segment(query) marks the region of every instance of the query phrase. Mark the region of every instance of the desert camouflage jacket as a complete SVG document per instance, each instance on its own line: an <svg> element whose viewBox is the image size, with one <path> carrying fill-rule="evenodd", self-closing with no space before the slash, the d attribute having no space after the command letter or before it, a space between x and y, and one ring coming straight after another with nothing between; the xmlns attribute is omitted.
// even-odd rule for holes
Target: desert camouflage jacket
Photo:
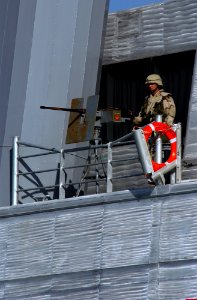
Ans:
<svg viewBox="0 0 197 300"><path fill-rule="evenodd" d="M162 90L160 90L160 93L154 96L151 95L146 97L144 103L138 116L134 118L133 122L135 123L134 124L143 126L155 120L155 116L159 114L163 115L163 122L167 123L170 127L172 125L175 117L176 111L176 109L174 101L170 93L165 92Z"/></svg>

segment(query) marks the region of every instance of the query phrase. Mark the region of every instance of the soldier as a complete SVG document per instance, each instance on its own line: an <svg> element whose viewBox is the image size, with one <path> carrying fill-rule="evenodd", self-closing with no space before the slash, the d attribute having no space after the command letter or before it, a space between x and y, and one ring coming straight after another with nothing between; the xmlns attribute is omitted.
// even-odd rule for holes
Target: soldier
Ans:
<svg viewBox="0 0 197 300"><path fill-rule="evenodd" d="M162 115L163 117L163 122L169 125L170 126L172 125L175 117L176 109L174 101L171 94L167 92L164 92L163 88L163 84L161 78L158 74L150 74L146 79L145 83L148 88L150 92L150 95L145 98L145 101L138 116L137 116L133 118L133 122L134 124L142 126L150 123L155 120L155 116L158 115Z"/></svg>

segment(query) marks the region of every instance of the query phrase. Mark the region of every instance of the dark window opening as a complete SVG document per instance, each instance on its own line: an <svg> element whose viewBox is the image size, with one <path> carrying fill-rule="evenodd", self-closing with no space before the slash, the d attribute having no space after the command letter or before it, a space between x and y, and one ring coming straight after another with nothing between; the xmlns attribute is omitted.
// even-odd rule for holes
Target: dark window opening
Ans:
<svg viewBox="0 0 197 300"><path fill-rule="evenodd" d="M144 59L102 66L99 108L102 109L109 107L115 107L122 110L122 117L127 116L129 109L135 114L138 113L146 95L148 94L144 83L147 76L152 73L157 73L163 78L164 90L171 93L174 99L176 106L176 114L175 123L182 122L182 136L184 141L186 131L188 110L195 56L195 50L179 53L166 55L158 57ZM125 123L115 123L106 125L102 124L101 137L103 142L114 140L130 132L132 127L130 122L126 121Z"/></svg>

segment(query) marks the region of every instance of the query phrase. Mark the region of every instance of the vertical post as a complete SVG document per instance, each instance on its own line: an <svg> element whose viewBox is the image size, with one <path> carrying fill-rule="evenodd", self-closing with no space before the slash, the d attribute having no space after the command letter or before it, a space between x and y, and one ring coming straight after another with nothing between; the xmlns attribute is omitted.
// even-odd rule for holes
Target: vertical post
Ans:
<svg viewBox="0 0 197 300"><path fill-rule="evenodd" d="M100 193L99 192L99 171L98 167L99 169L98 160L98 147L97 149L99 142L99 129L96 125L95 128L95 133L94 137L95 141L95 148L94 152L95 156L95 171L96 175L95 173L96 185L96 194Z"/></svg>
<svg viewBox="0 0 197 300"><path fill-rule="evenodd" d="M176 175L176 183L180 183L181 181L181 155L182 151L181 142L181 134L182 136L181 128L182 130L181 125L181 123L179 123L178 122L176 131L177 137L177 158Z"/></svg>
<svg viewBox="0 0 197 300"><path fill-rule="evenodd" d="M107 171L107 192L111 192L113 191L112 176L112 147L111 143L112 142L108 143L108 156Z"/></svg>
<svg viewBox="0 0 197 300"><path fill-rule="evenodd" d="M64 155L64 151L62 148L60 151L60 160L59 175L59 199L64 199L65 197L64 181L65 177L64 170L64 159L65 161Z"/></svg>
<svg viewBox="0 0 197 300"><path fill-rule="evenodd" d="M13 147L12 164L12 194L11 205L13 206L18 204L18 172L19 174L18 165L18 158L19 154L18 143L18 136L15 136L13 142Z"/></svg>
<svg viewBox="0 0 197 300"><path fill-rule="evenodd" d="M180 183L181 181L181 150L182 152L181 145L181 124L179 123L173 125L173 129L176 133L176 141L177 145L176 154L177 160L176 167L175 169L171 171L170 178L170 182L171 184Z"/></svg>
<svg viewBox="0 0 197 300"><path fill-rule="evenodd" d="M162 163L162 140L160 136L161 135L159 135L156 140L156 141L155 145L156 143L155 157L155 161L158 163ZM165 179L163 175L161 175L161 176L157 181L159 185L165 184ZM156 122L162 122L162 115L156 115L156 119L155 117Z"/></svg>
<svg viewBox="0 0 197 300"><path fill-rule="evenodd" d="M143 171L145 175L151 174L154 172L153 169L152 162L151 160L149 151L146 140L145 139L144 134L142 129L138 129L134 131L134 137L136 144L137 149L139 157L142 167Z"/></svg>
<svg viewBox="0 0 197 300"><path fill-rule="evenodd" d="M158 163L162 163L162 140L160 136L158 136L158 138L156 140L156 148L155 157L155 161ZM162 115L156 115L156 122L162 122Z"/></svg>
<svg viewBox="0 0 197 300"><path fill-rule="evenodd" d="M176 164L176 168L175 168L171 171L170 172L170 184L175 184L176 182L176 174L177 162ZM176 133L176 141L177 139L177 124L173 124L172 128ZM176 156L177 154L177 149L176 151Z"/></svg>

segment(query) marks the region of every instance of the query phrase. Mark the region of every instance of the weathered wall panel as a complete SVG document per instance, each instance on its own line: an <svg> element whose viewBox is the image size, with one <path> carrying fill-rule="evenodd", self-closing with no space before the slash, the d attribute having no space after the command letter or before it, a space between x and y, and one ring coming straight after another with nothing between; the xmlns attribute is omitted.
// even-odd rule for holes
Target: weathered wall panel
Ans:
<svg viewBox="0 0 197 300"><path fill-rule="evenodd" d="M197 206L195 201L196 197L196 182L139 190L135 190L83 197L73 199L49 201L42 203L20 205L16 207L0 209L0 220L1 236L0 240L1 258L0 284L2 299L70 299L76 300L81 299L152 299L157 300L192 297L196 297L197 273L197 261L196 257L197 239L197 224L196 220Z"/></svg>
<svg viewBox="0 0 197 300"><path fill-rule="evenodd" d="M193 74L193 79L191 93L189 110L188 119L187 133L186 136L185 157L183 157L187 160L193 160L194 165L196 164L194 160L195 158L196 160L197 153L196 148L197 150L197 139L196 141L197 133L197 56L196 56Z"/></svg>
<svg viewBox="0 0 197 300"><path fill-rule="evenodd" d="M172 53L176 53L191 50L196 50L197 46L197 2L193 0L169 0L162 3L116 13L110 14L108 18L107 29L104 52L103 64L111 64L119 62L135 60L150 57L165 55ZM195 62L193 73L193 83L191 91L190 105L188 113L187 132L185 140L184 157L186 161L196 160L197 154L197 118L196 114L197 100L196 85L197 87L197 63ZM196 169L196 162L192 172L192 178L196 178L197 174ZM185 172L184 178L189 179L189 174Z"/></svg>
<svg viewBox="0 0 197 300"><path fill-rule="evenodd" d="M124 61L144 58L146 57L157 56L170 53L174 53L183 51L196 49L197 43L197 32L196 28L197 24L197 3L193 0L186 0L180 1L170 0L163 3L152 5L141 8L133 9L116 13L109 14L106 33L104 55L103 64L109 64Z"/></svg>

